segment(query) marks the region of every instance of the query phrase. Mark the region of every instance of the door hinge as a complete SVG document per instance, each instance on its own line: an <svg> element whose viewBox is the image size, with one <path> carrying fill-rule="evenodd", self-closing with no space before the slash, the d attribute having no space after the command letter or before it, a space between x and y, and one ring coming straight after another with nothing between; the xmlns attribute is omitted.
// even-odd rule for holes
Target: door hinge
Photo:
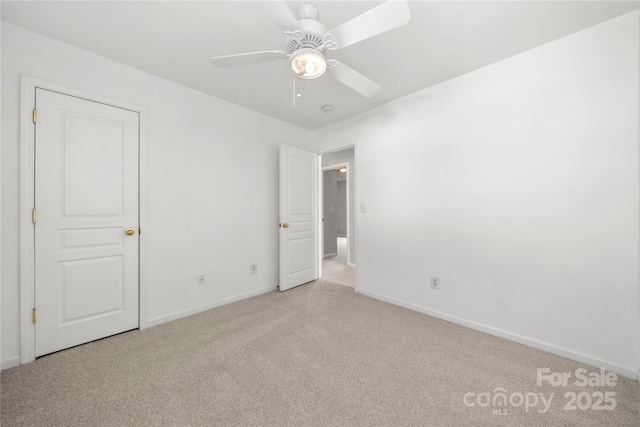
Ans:
<svg viewBox="0 0 640 427"><path fill-rule="evenodd" d="M32 313L32 321L35 325L36 321L36 308L33 308Z"/></svg>
<svg viewBox="0 0 640 427"><path fill-rule="evenodd" d="M35 109L33 109L32 114L32 120L34 124L37 122L37 110Z"/></svg>
<svg viewBox="0 0 640 427"><path fill-rule="evenodd" d="M32 221L35 225L36 221L36 210L34 207L32 210Z"/></svg>

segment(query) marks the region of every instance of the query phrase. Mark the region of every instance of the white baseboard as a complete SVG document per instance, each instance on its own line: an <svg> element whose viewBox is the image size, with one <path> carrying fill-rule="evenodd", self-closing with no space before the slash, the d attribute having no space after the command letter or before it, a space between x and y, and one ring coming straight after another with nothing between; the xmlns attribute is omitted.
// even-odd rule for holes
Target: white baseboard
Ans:
<svg viewBox="0 0 640 427"><path fill-rule="evenodd" d="M476 330L480 331L538 349L582 363L598 368L602 367L617 374L640 381L640 370L636 371L635 369L607 362L596 357L579 351L559 346L517 334L470 320L451 315L423 307L411 304L401 300L383 295L376 292L360 289L356 289L356 292L369 297L451 322Z"/></svg>
<svg viewBox="0 0 640 427"><path fill-rule="evenodd" d="M208 304L172 314L171 315L158 317L148 320L148 327L151 327L192 315L241 300L259 295L279 289L277 285L274 285L269 287L246 293Z"/></svg>
<svg viewBox="0 0 640 427"><path fill-rule="evenodd" d="M355 264L350 262L347 262L347 266L355 268Z"/></svg>
<svg viewBox="0 0 640 427"><path fill-rule="evenodd" d="M337 252L333 252L335 253L324 254L324 258L328 258L330 257L337 256L338 254Z"/></svg>
<svg viewBox="0 0 640 427"><path fill-rule="evenodd" d="M10 358L3 361L2 361L0 369L3 370L8 369L19 366L21 361L20 356L15 356Z"/></svg>

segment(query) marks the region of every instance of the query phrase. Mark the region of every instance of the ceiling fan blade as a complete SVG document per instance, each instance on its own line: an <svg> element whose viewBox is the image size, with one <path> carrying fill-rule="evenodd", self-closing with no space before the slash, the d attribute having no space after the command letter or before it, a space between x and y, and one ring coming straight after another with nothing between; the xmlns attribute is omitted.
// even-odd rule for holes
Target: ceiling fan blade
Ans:
<svg viewBox="0 0 640 427"><path fill-rule="evenodd" d="M275 61L286 57L286 53L283 51L274 50L272 51L267 51L238 54L214 57L210 58L212 65L218 68L223 68L247 65Z"/></svg>
<svg viewBox="0 0 640 427"><path fill-rule="evenodd" d="M329 74L337 80L364 96L370 98L376 95L380 89L379 85L358 72L349 67L344 64L334 60L335 65Z"/></svg>
<svg viewBox="0 0 640 427"><path fill-rule="evenodd" d="M297 19L286 4L284 0L277 0L275 1L267 1L261 2L261 5L279 27L284 31L295 31L300 29Z"/></svg>
<svg viewBox="0 0 640 427"><path fill-rule="evenodd" d="M352 19L330 31L333 41L337 43L340 48L348 46L406 24L410 21L410 12L408 4L406 0L390 0Z"/></svg>

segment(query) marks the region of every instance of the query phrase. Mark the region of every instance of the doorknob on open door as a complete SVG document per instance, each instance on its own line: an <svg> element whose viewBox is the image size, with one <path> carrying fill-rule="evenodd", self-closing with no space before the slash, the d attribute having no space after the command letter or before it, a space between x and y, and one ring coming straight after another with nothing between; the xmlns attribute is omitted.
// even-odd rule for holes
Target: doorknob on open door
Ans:
<svg viewBox="0 0 640 427"><path fill-rule="evenodd" d="M130 236L134 234L135 233L134 229L130 228L129 228L125 230L125 234L128 236Z"/></svg>
<svg viewBox="0 0 640 427"><path fill-rule="evenodd" d="M282 228L288 228L289 226L289 224L285 223L283 223L281 224Z"/></svg>

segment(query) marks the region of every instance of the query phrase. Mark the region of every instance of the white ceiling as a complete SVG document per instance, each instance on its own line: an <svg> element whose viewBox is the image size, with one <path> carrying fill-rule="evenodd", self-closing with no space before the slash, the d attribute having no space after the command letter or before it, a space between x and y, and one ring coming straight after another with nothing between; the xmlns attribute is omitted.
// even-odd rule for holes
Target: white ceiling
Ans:
<svg viewBox="0 0 640 427"><path fill-rule="evenodd" d="M639 1L410 1L411 21L407 25L329 54L380 84L383 89L372 99L365 98L328 76L309 81L295 109L292 104L292 75L285 60L228 69L216 69L208 63L211 56L266 50L285 50L285 37L257 1L102 1L2 1L2 12L3 20L198 90L307 129L317 129L398 98L479 68L636 9ZM329 30L381 3L377 1L315 1L321 20ZM301 1L288 1L289 8L296 14ZM324 104L334 105L334 111L328 114L320 111Z"/></svg>

